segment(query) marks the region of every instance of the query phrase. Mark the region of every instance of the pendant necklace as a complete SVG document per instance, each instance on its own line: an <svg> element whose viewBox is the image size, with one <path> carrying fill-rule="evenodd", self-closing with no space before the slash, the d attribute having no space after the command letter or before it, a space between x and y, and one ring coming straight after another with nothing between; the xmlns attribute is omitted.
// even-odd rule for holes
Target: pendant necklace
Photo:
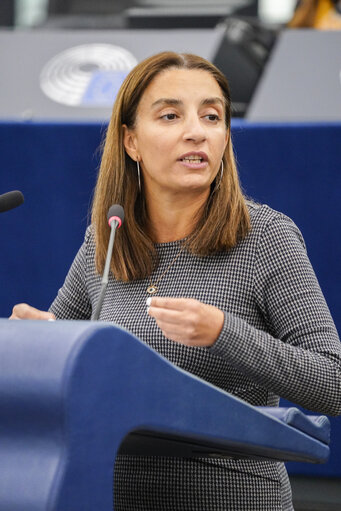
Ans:
<svg viewBox="0 0 341 511"><path fill-rule="evenodd" d="M179 251L170 263L166 269L157 280L153 283L151 279L150 280L149 285L146 291L148 294L152 295L158 292L158 288L157 285L175 262L178 259L185 247L185 244L183 244L180 249Z"/></svg>

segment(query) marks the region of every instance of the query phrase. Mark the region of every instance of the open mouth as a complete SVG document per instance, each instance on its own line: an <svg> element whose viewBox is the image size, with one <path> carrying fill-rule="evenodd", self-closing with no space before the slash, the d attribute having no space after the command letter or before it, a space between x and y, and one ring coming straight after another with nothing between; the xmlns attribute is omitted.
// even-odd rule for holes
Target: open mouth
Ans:
<svg viewBox="0 0 341 511"><path fill-rule="evenodd" d="M180 161L183 161L191 163L200 163L204 161L204 159L203 158L199 156L194 155L192 156L187 156L181 159Z"/></svg>

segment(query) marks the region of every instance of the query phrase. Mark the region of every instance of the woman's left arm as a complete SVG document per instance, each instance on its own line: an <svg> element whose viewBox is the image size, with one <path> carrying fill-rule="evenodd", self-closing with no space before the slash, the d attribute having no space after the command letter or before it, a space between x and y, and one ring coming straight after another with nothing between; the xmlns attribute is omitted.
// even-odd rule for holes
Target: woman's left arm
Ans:
<svg viewBox="0 0 341 511"><path fill-rule="evenodd" d="M259 245L254 275L254 298L268 325L267 332L257 329L241 318L195 300L158 298L153 300L149 313L155 318L167 337L192 346L208 346L212 353L228 361L233 367L246 375L261 386L308 409L332 415L341 414L341 346L334 323L306 253L302 237L297 227L285 215L277 215L266 228ZM168 300L167 304L162 304L161 300Z"/></svg>

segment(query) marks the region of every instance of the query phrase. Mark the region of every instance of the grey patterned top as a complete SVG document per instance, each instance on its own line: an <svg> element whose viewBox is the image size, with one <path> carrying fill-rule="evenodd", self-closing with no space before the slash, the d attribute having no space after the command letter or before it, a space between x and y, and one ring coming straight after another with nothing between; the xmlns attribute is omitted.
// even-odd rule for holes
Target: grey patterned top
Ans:
<svg viewBox="0 0 341 511"><path fill-rule="evenodd" d="M205 257L194 256L184 251L160 282L158 295L162 296L195 298L225 311L225 322L219 338L211 348L187 347L165 338L152 318L146 314L146 301L149 278L123 284L110 277L100 319L123 326L179 367L255 405L277 406L280 395L311 410L329 414L341 413L341 353L338 335L307 255L301 233L290 219L265 205L261 206L249 203L252 228L249 235L232 250ZM115 510L224 510L292 510L290 491L284 466L280 463L221 459L184 460L171 458L143 458L120 456L115 464ZM93 228L89 226L83 243L59 292L50 309L58 319L90 319L98 298L101 277L95 272ZM160 262L151 280L156 281L179 250L180 241L156 245Z"/></svg>

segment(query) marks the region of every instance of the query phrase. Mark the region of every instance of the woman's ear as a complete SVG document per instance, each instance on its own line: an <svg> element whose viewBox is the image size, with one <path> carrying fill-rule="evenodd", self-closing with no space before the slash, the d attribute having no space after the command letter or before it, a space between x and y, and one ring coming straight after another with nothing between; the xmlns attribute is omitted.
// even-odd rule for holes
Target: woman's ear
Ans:
<svg viewBox="0 0 341 511"><path fill-rule="evenodd" d="M138 152L136 136L134 130L130 129L125 125L122 125L123 133L123 141L125 149L127 153L132 159L136 161L138 158Z"/></svg>

